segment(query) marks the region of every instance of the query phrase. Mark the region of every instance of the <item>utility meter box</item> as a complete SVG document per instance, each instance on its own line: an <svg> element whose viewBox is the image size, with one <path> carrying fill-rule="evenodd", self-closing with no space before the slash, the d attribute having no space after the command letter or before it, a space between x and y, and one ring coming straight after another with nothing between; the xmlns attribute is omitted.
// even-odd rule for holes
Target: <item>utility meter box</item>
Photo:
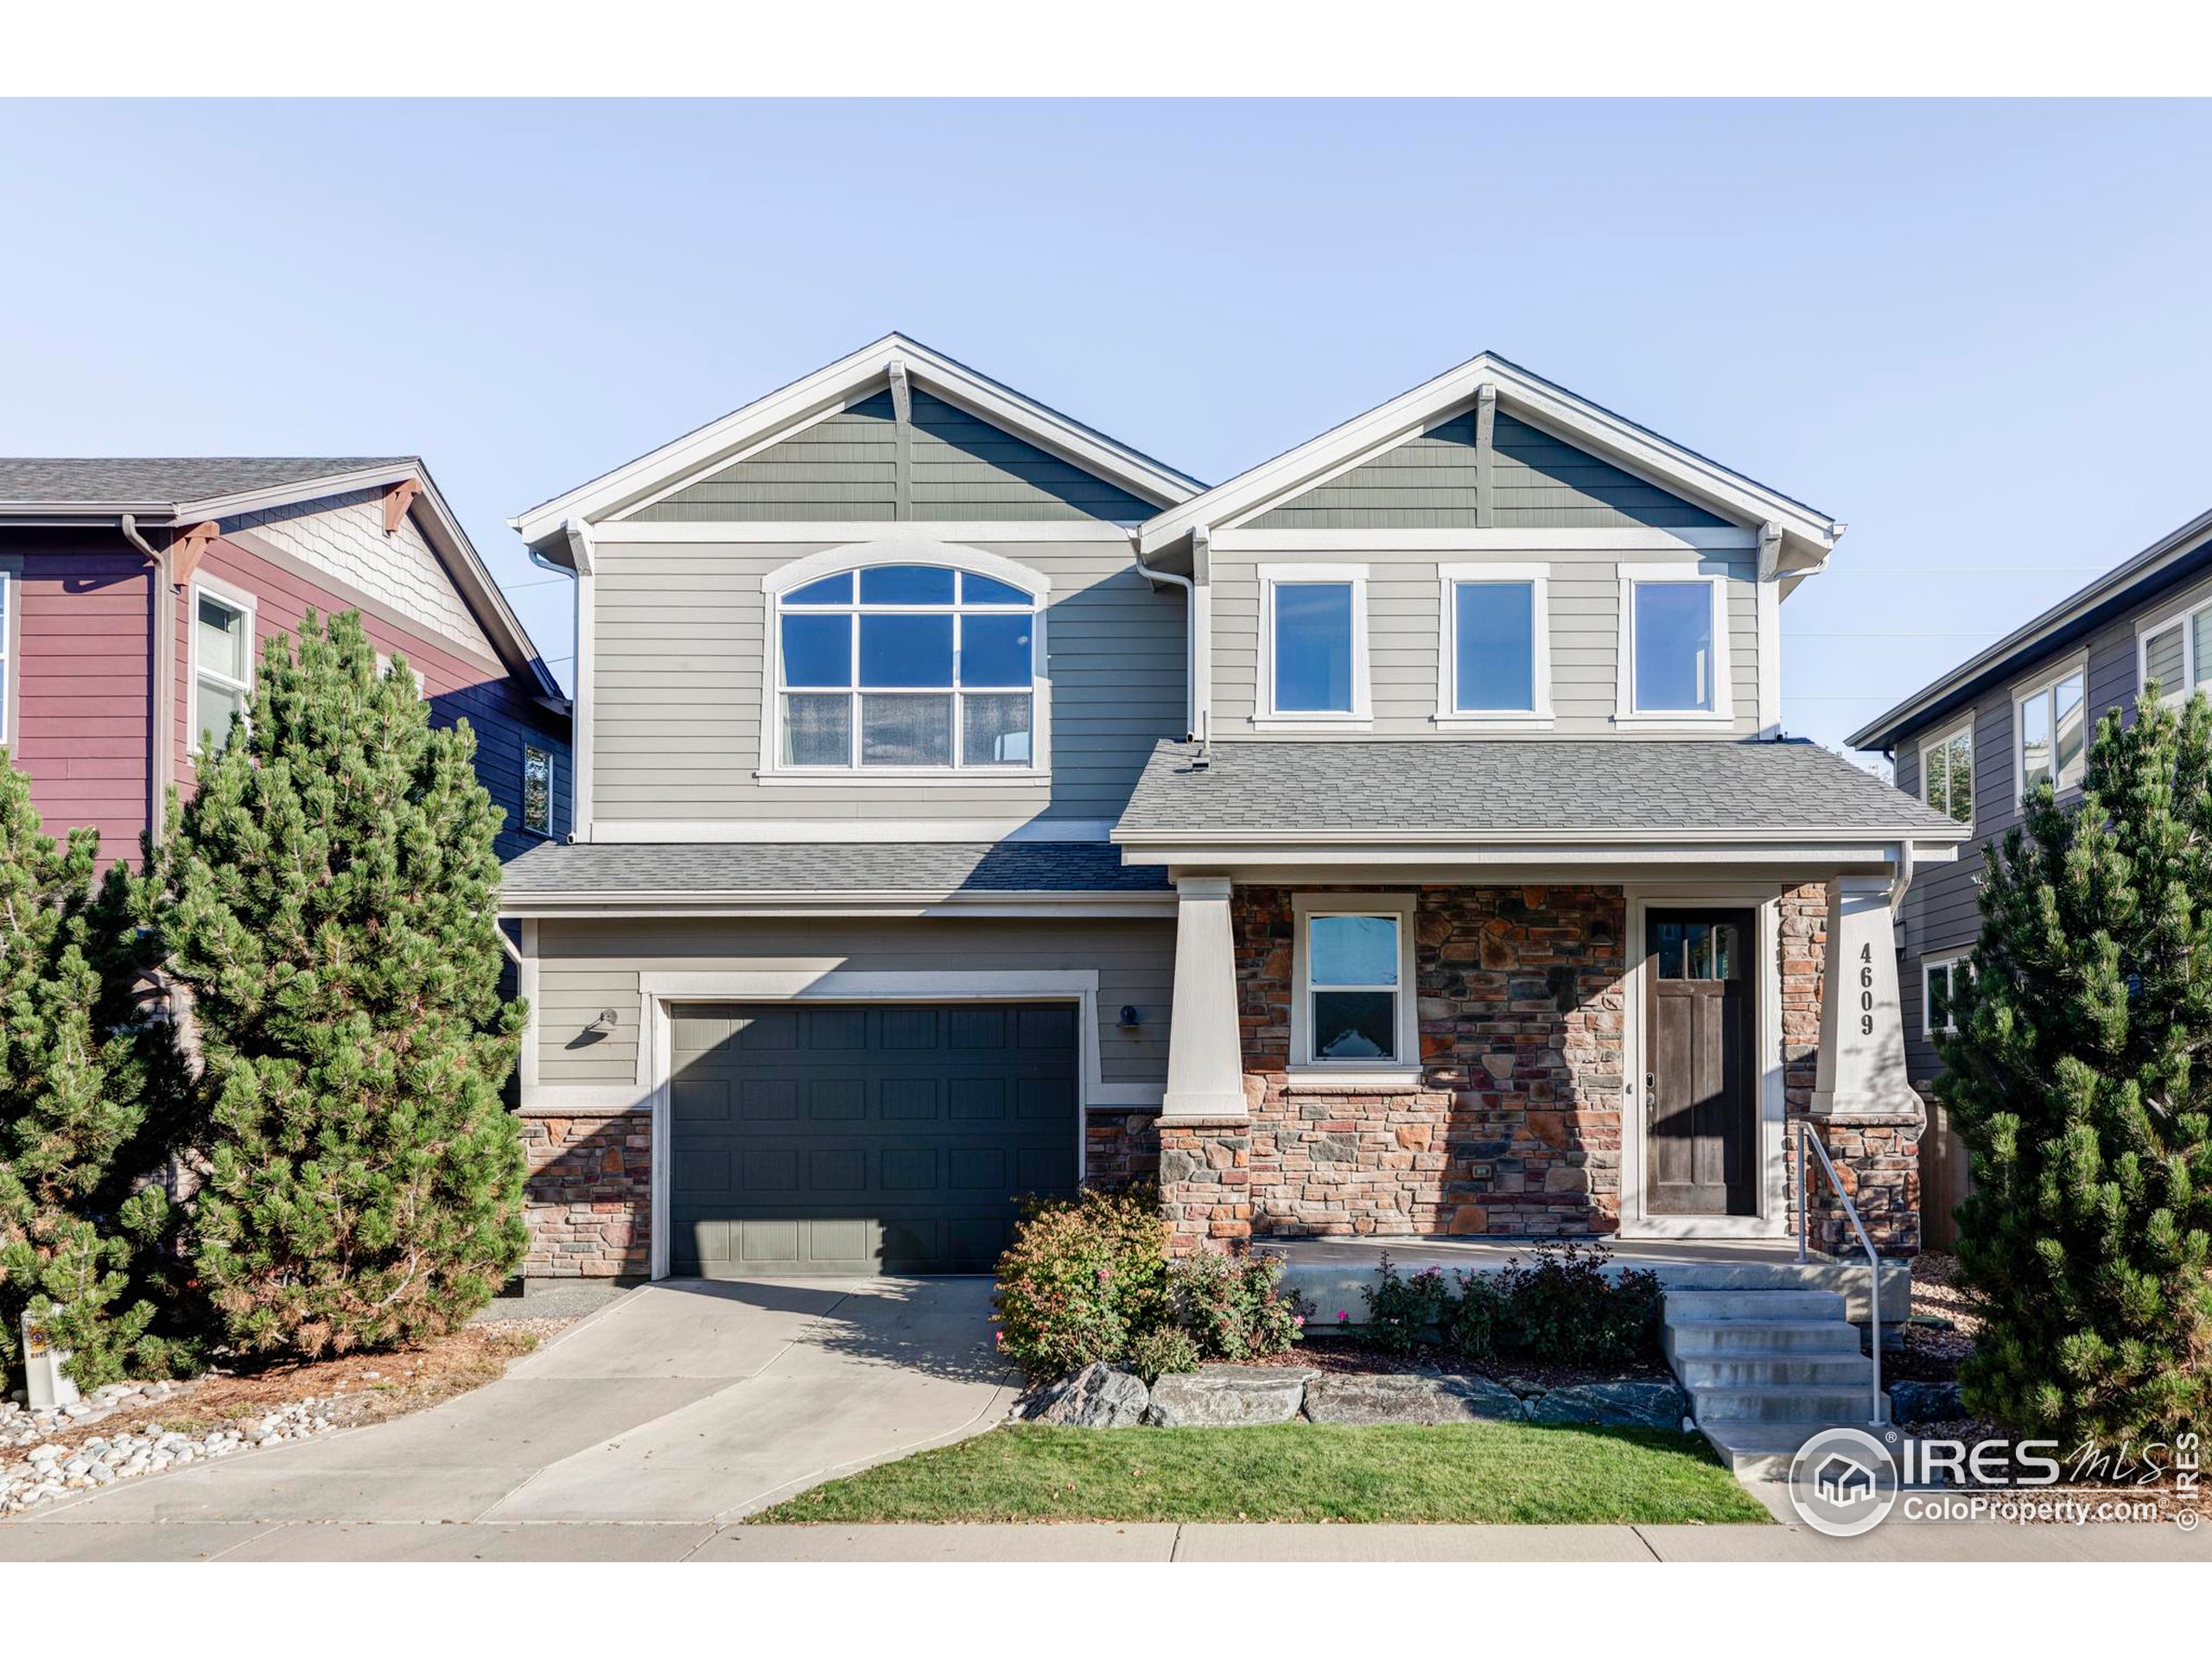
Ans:
<svg viewBox="0 0 2212 1659"><path fill-rule="evenodd" d="M50 1409L72 1404L79 1400L79 1393L66 1368L72 1355L52 1345L44 1325L36 1322L26 1312L22 1319L22 1351L25 1357L28 1406L34 1410Z"/></svg>

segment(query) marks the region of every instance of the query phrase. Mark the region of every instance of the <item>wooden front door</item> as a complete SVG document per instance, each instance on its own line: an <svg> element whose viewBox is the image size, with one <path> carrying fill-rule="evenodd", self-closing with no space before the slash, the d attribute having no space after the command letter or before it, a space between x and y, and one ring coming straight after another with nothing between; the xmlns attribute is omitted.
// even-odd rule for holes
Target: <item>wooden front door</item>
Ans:
<svg viewBox="0 0 2212 1659"><path fill-rule="evenodd" d="M1645 1211L1654 1216L1707 1215L1751 1216L1758 1211L1756 1068L1753 1063L1756 975L1751 957L1757 932L1752 911L1703 908L1647 912L1644 1042Z"/></svg>

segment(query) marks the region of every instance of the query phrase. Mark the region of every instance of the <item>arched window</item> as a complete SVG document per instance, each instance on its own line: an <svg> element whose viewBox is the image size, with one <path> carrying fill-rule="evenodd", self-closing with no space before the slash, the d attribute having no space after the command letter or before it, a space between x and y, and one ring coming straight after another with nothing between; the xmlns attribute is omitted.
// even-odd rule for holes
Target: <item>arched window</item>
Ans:
<svg viewBox="0 0 2212 1659"><path fill-rule="evenodd" d="M1035 594L998 577L948 565L899 563L864 565L810 580L782 591L775 605L774 752L776 770L789 772L1039 771L1039 604Z"/></svg>

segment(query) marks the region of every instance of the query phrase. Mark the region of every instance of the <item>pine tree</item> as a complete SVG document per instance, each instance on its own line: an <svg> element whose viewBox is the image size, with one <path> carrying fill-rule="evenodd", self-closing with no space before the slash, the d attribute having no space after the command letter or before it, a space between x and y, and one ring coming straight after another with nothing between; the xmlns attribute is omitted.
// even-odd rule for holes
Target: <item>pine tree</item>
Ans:
<svg viewBox="0 0 2212 1659"><path fill-rule="evenodd" d="M26 779L0 750L0 1361L16 1362L21 1319L27 1312L71 1357L71 1379L86 1389L128 1376L164 1376L192 1361L192 1322L175 1251L175 1212L158 1176L175 1134L183 1069L166 1029L139 1020L132 985L149 954L136 918L144 891L119 864L95 892L98 832L80 827L61 844L43 834Z"/></svg>
<svg viewBox="0 0 2212 1659"><path fill-rule="evenodd" d="M499 998L498 811L473 771L474 737L466 726L434 731L407 664L396 656L381 676L357 615L338 615L323 628L309 613L294 652L282 636L269 642L246 720L201 773L167 850L172 899L162 926L174 974L191 988L209 1108L211 1171L195 1202L194 1262L229 1341L248 1352L286 1349L310 1355L411 1340L454 1329L493 1295L523 1251L521 1144L499 1092L517 1058L524 1007Z"/></svg>
<svg viewBox="0 0 2212 1659"><path fill-rule="evenodd" d="M1989 850L1980 895L1982 926L1938 1089L1970 1151L1976 1189L1960 1211L1960 1275L1986 1323L1961 1376L1969 1408L2013 1429L2075 1444L2167 1434L2212 1421L2212 707L2199 695L2177 715L2151 687L2129 726L2114 709L2099 725L2079 804L2059 806L2047 781L2028 796L2024 822Z"/></svg>

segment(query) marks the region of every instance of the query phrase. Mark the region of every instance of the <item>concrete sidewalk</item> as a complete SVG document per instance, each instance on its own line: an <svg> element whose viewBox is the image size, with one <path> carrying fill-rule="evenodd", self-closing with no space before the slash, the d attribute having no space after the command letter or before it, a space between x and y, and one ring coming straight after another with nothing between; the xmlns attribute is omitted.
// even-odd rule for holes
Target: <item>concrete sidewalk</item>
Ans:
<svg viewBox="0 0 2212 1659"><path fill-rule="evenodd" d="M1860 1540L1839 1542L1797 1528L1736 1526L1312 1526L1131 1524L790 1527L635 1524L86 1522L0 1526L0 1561L137 1560L351 1561L1100 1562L1579 1562L2212 1561L2212 1528L2186 1534L2175 1525L2080 1527L1919 1524L1885 1527Z"/></svg>

